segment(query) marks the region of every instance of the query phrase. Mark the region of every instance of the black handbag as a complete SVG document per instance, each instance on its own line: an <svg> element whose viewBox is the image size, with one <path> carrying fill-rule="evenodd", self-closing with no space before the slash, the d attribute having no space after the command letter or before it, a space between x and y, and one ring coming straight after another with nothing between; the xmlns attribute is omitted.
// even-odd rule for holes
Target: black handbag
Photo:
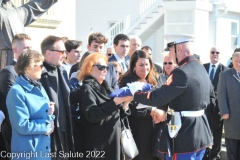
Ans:
<svg viewBox="0 0 240 160"><path fill-rule="evenodd" d="M122 125L121 138L121 142L123 155L125 160L129 160L134 158L135 157L139 154L139 151L138 150L132 134L130 128L129 123L127 117L126 117L123 119L121 119ZM125 120L126 120L127 127L125 126L124 121Z"/></svg>

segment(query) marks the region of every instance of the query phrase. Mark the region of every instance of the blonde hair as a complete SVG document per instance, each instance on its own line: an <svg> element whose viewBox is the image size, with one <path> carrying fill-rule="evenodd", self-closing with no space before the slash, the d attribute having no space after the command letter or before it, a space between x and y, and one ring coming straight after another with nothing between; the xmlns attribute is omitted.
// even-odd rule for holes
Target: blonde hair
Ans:
<svg viewBox="0 0 240 160"><path fill-rule="evenodd" d="M108 63L108 59L107 58L104 54L98 52L94 52L96 53L93 53L87 56L84 61L82 65L80 73L77 75L77 79L80 81L84 81L82 80L87 76L89 76L93 65L99 60L97 59L103 59L107 62L105 63Z"/></svg>

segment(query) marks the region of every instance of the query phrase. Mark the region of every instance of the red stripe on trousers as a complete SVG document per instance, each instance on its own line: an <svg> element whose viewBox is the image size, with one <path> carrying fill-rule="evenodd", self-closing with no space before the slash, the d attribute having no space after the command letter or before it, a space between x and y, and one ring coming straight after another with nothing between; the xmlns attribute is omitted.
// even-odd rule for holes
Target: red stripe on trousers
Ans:
<svg viewBox="0 0 240 160"><path fill-rule="evenodd" d="M177 154L175 152L174 156L174 160L177 160Z"/></svg>

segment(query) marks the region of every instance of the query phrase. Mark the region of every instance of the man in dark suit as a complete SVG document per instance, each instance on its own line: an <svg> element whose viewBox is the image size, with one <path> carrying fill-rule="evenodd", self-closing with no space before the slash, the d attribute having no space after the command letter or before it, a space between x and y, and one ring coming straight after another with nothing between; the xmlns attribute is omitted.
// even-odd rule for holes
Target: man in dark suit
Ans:
<svg viewBox="0 0 240 160"><path fill-rule="evenodd" d="M0 105L0 111L1 109L5 116L5 120L3 121L2 128L2 135L6 145L7 151L10 151L11 146L11 126L9 120L7 109L5 101L6 101L6 97L8 93L8 92L14 83L16 79L17 75L16 70L15 72L14 66L16 63L18 58L24 50L30 49L32 48L32 44L31 39L28 35L24 34L16 34L13 39L12 42L12 49L14 54L14 58L10 65L6 66L5 68L1 70L0 75L0 94L3 104ZM0 143L0 145L3 145L5 143ZM1 137L1 133L0 135Z"/></svg>
<svg viewBox="0 0 240 160"><path fill-rule="evenodd" d="M42 41L41 46L42 53L45 59L43 64L44 68L40 80L51 102L55 102L55 109L54 113L55 117L54 123L55 127L54 131L51 135L51 152L57 154L56 159L61 159L59 152L61 151L65 153L69 153L70 151L74 152L74 143L72 135L73 135L72 130L73 129L72 122L70 106L69 97L70 99L70 91L68 77L66 70L61 66L63 61L66 57L65 50L65 46L62 38L54 36L48 36Z"/></svg>
<svg viewBox="0 0 240 160"><path fill-rule="evenodd" d="M104 52L104 47L108 40L103 34L99 32L95 32L90 35L88 39L88 46L87 44L88 51L95 52L105 53ZM109 69L105 78L106 78L106 80L113 89L114 90L119 89L117 79L116 72L113 65L109 63L108 62ZM69 74L71 78L72 73L77 72L79 69L79 62L72 66L72 67Z"/></svg>
<svg viewBox="0 0 240 160"><path fill-rule="evenodd" d="M151 47L147 46L145 46L140 49L143 50L146 54L147 52L152 59L152 51ZM159 74L162 73L162 67L155 63L154 64L155 71Z"/></svg>
<svg viewBox="0 0 240 160"><path fill-rule="evenodd" d="M208 74L214 88L215 96L216 97L215 102L216 106L208 106L208 107L205 111L208 118L209 122L212 132L213 136L213 140L214 144L213 144L211 152L209 156L206 154L208 154L208 150L205 154L205 158L212 160L220 160L220 155L221 149L222 143L221 145L222 137L223 121L221 120L221 116L219 112L219 109L217 97L217 87L219 79L219 74L223 71L227 70L228 68L222 64L220 62L219 64L220 54L221 54L217 47L212 47L210 51L210 63L203 64Z"/></svg>
<svg viewBox="0 0 240 160"><path fill-rule="evenodd" d="M121 64L124 74L127 71L129 63L126 58L127 55L129 51L129 47L130 43L129 38L127 35L123 34L119 34L116 36L115 37L113 41L114 43L115 54L112 55L108 60L109 62L116 61Z"/></svg>
<svg viewBox="0 0 240 160"><path fill-rule="evenodd" d="M219 106L221 116L224 121L225 139L227 151L227 159L230 160L239 160L240 158L240 125L239 117L240 113L240 106L239 108L240 101L239 96L240 98L240 91L239 93L240 87L240 52L234 52L232 60L233 64L233 68L232 68L221 73L219 77L218 90L217 90Z"/></svg>

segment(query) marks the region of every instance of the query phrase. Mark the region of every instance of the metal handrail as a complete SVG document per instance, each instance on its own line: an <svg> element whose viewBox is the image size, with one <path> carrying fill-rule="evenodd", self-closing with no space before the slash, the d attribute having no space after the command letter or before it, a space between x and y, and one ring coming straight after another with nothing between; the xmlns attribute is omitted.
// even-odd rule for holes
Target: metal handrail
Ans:
<svg viewBox="0 0 240 160"><path fill-rule="evenodd" d="M162 0L142 0L138 5L134 7L134 9L130 12L122 19L117 22L110 28L108 30L105 34L108 38L108 43L105 45L107 49L110 46L112 46L114 37L118 34L122 33L128 35L132 29L138 25L139 25L141 21L143 21L146 17L148 15L162 3Z"/></svg>

